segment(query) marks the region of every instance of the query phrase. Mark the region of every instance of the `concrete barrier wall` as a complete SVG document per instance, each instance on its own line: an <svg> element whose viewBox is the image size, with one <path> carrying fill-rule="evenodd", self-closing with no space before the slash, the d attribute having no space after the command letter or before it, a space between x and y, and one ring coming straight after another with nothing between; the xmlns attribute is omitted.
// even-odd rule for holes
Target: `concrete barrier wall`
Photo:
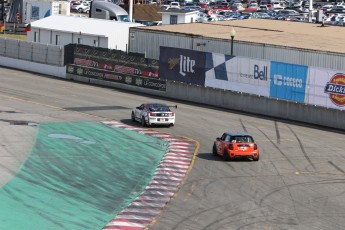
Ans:
<svg viewBox="0 0 345 230"><path fill-rule="evenodd" d="M66 78L66 68L65 66L61 66L49 65L38 63L22 60L0 56L0 66L1 66L18 69L21 70L43 74L53 76L60 78Z"/></svg>
<svg viewBox="0 0 345 230"><path fill-rule="evenodd" d="M198 86L175 82L167 82L167 92L153 90L122 84L83 77L74 75L66 74L66 68L63 64L64 51L62 47L29 42L12 39L0 38L0 66L3 66L57 77L71 79L92 84L116 88L153 95L199 103L212 106L257 114L274 117L281 118L345 130L345 110L343 111L299 103L288 101L262 97L254 95Z"/></svg>
<svg viewBox="0 0 345 230"><path fill-rule="evenodd" d="M0 38L0 56L5 57L22 60L25 60L33 62L46 64L49 65L53 65L62 67L64 58L64 47L48 44L44 44L14 39L6 38Z"/></svg>
<svg viewBox="0 0 345 230"><path fill-rule="evenodd" d="M75 75L67 74L65 78L97 85L99 85L143 93L175 99L203 104L228 109L272 117L280 118L328 127L345 130L345 111L343 111L299 103L284 100L280 100L259 96L225 90L221 90L213 88L206 88L199 86L176 82L167 81L167 91L165 92L150 90L136 87L128 85L97 80Z"/></svg>

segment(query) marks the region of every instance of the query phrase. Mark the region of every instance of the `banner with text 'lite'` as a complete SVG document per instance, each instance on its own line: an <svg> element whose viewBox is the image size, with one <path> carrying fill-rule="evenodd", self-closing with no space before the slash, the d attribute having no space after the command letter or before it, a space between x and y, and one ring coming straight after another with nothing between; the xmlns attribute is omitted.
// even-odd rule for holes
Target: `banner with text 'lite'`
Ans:
<svg viewBox="0 0 345 230"><path fill-rule="evenodd" d="M184 82L190 84L205 86L205 59L206 53L204 52L197 51L185 49L166 47L160 46L159 71L160 79L164 79L172 81Z"/></svg>

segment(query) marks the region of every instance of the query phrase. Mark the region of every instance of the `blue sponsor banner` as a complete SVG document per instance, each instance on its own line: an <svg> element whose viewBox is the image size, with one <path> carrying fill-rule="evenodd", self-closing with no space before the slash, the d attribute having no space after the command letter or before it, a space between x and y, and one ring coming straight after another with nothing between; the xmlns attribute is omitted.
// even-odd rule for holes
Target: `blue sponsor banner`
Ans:
<svg viewBox="0 0 345 230"><path fill-rule="evenodd" d="M205 71L206 73L205 65L206 53L204 52L197 51L185 49L166 47L160 46L159 71L160 79L164 79L174 81L184 82L186 83L204 86L205 84Z"/></svg>
<svg viewBox="0 0 345 230"><path fill-rule="evenodd" d="M270 79L271 77L270 86L270 97L279 98L294 101L301 102L305 102L305 91L308 71L308 67L301 65L290 64L272 61L271 64Z"/></svg>

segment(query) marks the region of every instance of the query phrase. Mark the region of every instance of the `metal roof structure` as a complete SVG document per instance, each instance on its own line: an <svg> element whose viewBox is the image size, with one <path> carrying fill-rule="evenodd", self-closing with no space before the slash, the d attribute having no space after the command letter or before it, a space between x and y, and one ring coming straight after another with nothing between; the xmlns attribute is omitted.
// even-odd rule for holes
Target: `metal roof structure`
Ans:
<svg viewBox="0 0 345 230"><path fill-rule="evenodd" d="M236 31L235 40L240 41L256 43L290 47L328 52L340 53L345 54L345 46L340 42L345 35L345 27L327 25L323 27L319 24L313 23L293 22L276 20L260 19L249 19L247 20L224 21L201 23L195 23L168 25L140 28L140 30L160 31L165 33L184 34L189 36L215 38L216 39L230 39L230 30L232 26Z"/></svg>
<svg viewBox="0 0 345 230"><path fill-rule="evenodd" d="M59 15L54 15L32 22L31 25L32 28L37 28L58 31L74 33L80 33L90 35L107 36L115 34L121 32L121 29L127 29L130 27L136 27L145 26L139 23L125 22L121 22L110 20L90 18L86 17L82 17Z"/></svg>

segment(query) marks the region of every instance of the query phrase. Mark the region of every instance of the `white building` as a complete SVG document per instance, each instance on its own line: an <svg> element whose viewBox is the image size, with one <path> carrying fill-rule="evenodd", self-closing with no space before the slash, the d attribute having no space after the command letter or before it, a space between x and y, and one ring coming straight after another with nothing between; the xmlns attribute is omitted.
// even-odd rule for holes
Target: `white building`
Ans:
<svg viewBox="0 0 345 230"><path fill-rule="evenodd" d="M162 14L162 25L172 24L189 23L193 23L197 17L197 15L198 11L187 11L179 9L169 9L161 12Z"/></svg>
<svg viewBox="0 0 345 230"><path fill-rule="evenodd" d="M115 49L125 51L128 49L129 33L129 28L143 26L141 23L121 22L109 20L89 18L85 17L78 17L58 15L53 15L36 21L31 23L31 30L28 34L27 39L29 41L63 46L71 43L80 44L111 49Z"/></svg>
<svg viewBox="0 0 345 230"><path fill-rule="evenodd" d="M22 23L28 23L53 15L65 15L69 16L70 14L70 3L66 1L40 1L24 0L23 3L23 14Z"/></svg>

